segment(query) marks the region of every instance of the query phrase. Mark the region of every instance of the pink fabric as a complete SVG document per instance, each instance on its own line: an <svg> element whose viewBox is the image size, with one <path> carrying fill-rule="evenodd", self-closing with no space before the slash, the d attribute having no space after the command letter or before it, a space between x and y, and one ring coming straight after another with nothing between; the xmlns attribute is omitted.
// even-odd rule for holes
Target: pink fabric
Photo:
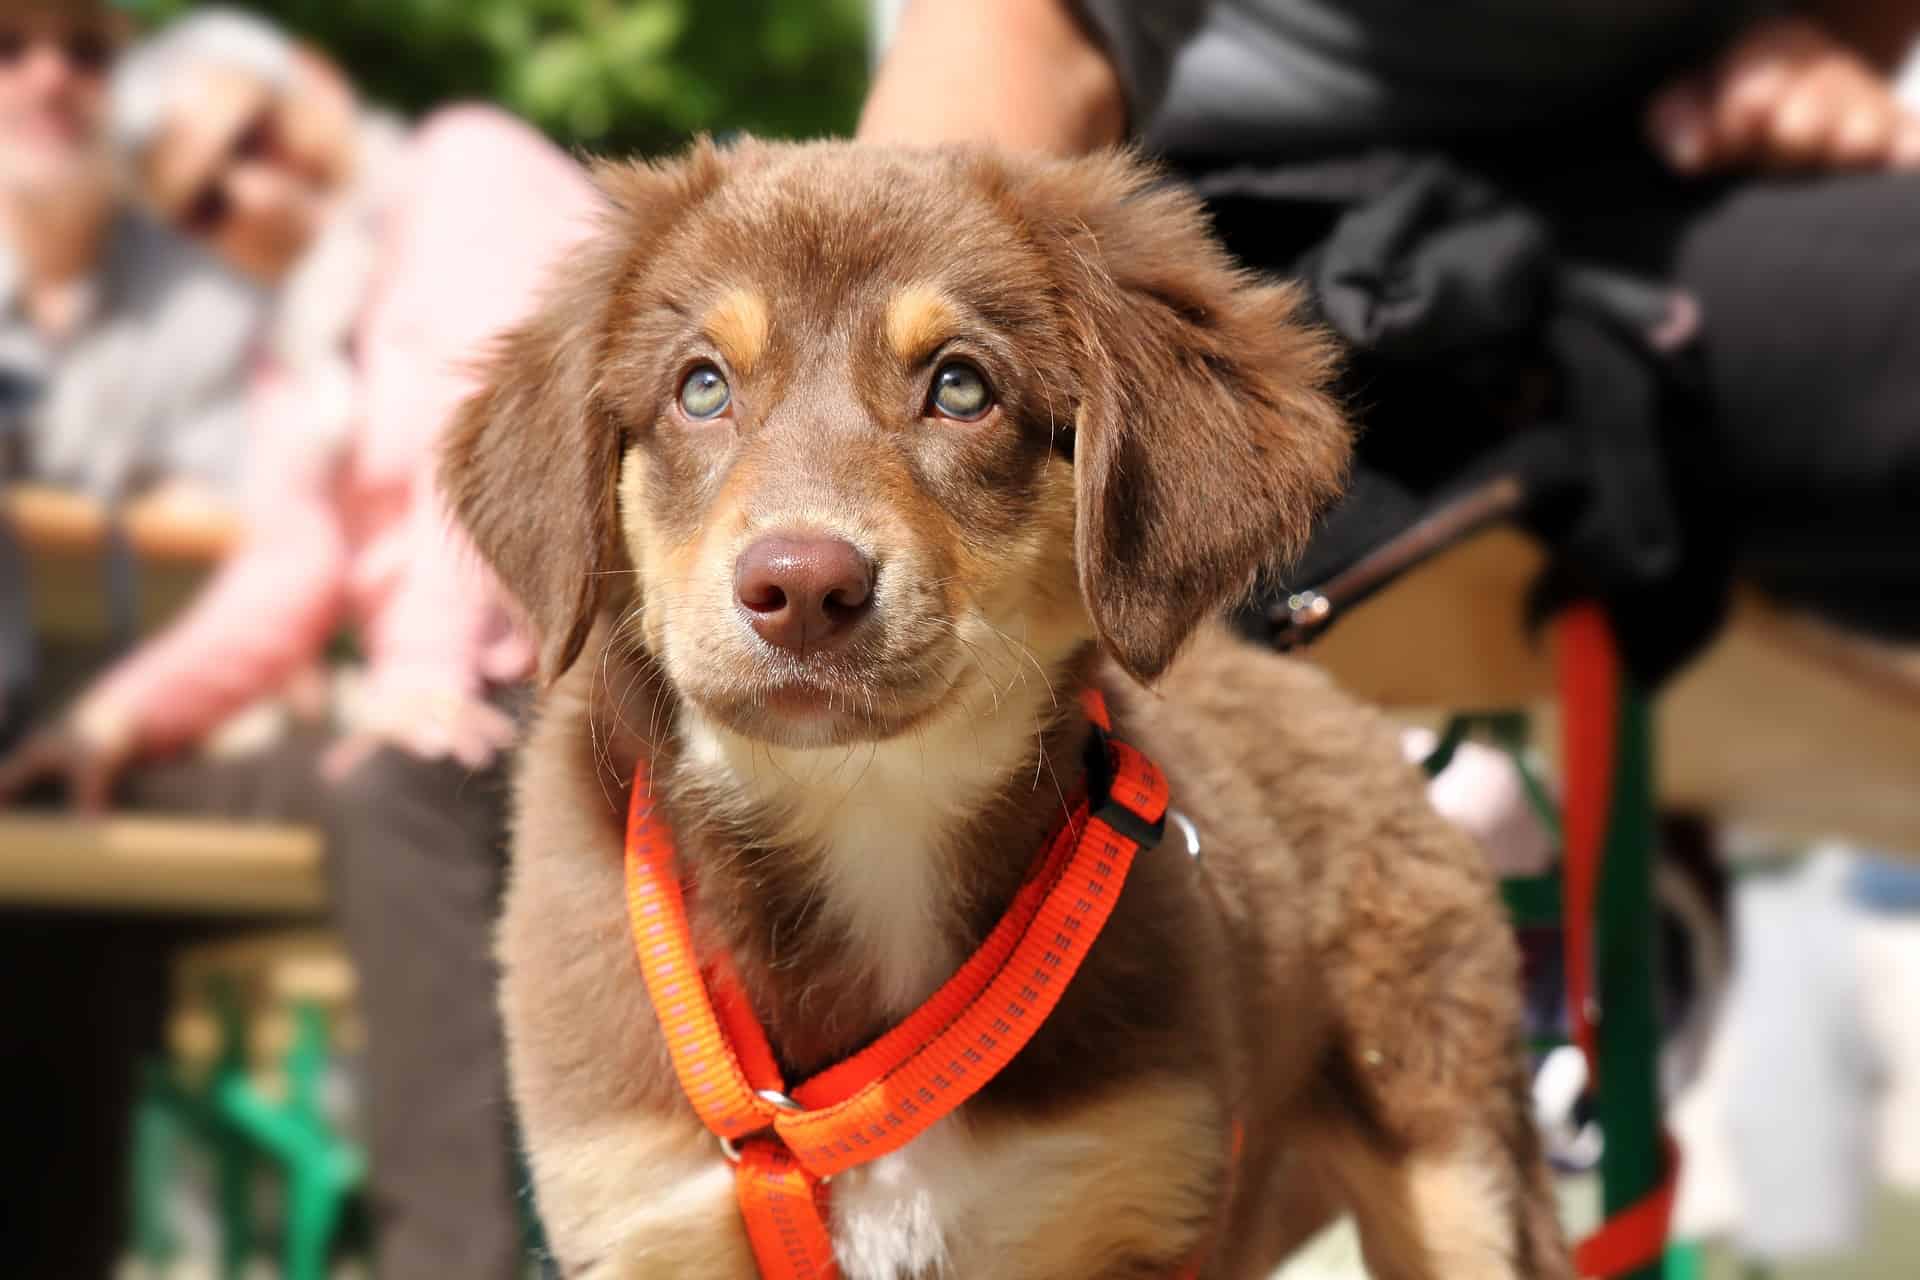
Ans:
<svg viewBox="0 0 1920 1280"><path fill-rule="evenodd" d="M506 610L503 595L471 546L450 522L436 485L435 446L458 406L476 386L472 370L490 339L529 313L547 267L590 230L597 199L581 170L529 128L490 108L462 107L436 114L406 144L400 184L380 220L380 268L355 334L359 413L344 451L313 449L274 432L276 398L296 392L274 369L263 370L255 394L249 534L184 615L110 674L90 699L116 721L129 722L140 746L157 751L194 743L248 702L273 690L316 656L343 621L356 624L376 691L465 695L530 671L534 647Z"/></svg>

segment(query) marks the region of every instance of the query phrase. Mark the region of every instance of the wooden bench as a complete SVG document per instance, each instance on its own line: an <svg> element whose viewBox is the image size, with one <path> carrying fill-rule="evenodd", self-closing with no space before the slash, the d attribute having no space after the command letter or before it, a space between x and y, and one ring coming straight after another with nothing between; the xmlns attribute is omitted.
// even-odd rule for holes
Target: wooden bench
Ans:
<svg viewBox="0 0 1920 1280"><path fill-rule="evenodd" d="M0 814L0 902L56 907L217 914L315 914L323 909L327 898L319 833L299 827L168 818L116 817L91 821L62 816Z"/></svg>
<svg viewBox="0 0 1920 1280"><path fill-rule="evenodd" d="M1920 855L1920 654L1863 639L1819 622L1787 613L1750 592L1738 593L1730 623L1706 652L1672 682L1656 703L1657 786L1662 803L1729 823L1799 838L1842 837ZM1465 543L1356 608L1306 653L1358 695L1403 712L1526 706L1551 719L1554 672L1551 632L1530 636L1523 617L1526 592L1544 560L1539 549L1520 533L1497 529ZM1551 747L1556 735L1544 732L1541 745Z"/></svg>
<svg viewBox="0 0 1920 1280"><path fill-rule="evenodd" d="M185 948L174 957L168 1039L174 1065L192 1074L209 1068L223 1049L220 1010L212 1006L216 992L230 1000L248 1028L247 1059L250 1070L275 1071L295 1040L294 1011L303 1007L321 1010L329 1021L329 1039L334 1049L352 1052L364 1045L364 1032L356 1008L357 979L339 936L323 928L287 928L261 930Z"/></svg>
<svg viewBox="0 0 1920 1280"><path fill-rule="evenodd" d="M0 507L24 550L36 630L49 637L92 641L107 635L109 517L99 504L87 498L37 486L13 486L0 495ZM237 522L225 514L162 497L132 504L119 514L118 526L139 566L138 603L141 629L152 630L177 610L203 581L210 567L238 538Z"/></svg>

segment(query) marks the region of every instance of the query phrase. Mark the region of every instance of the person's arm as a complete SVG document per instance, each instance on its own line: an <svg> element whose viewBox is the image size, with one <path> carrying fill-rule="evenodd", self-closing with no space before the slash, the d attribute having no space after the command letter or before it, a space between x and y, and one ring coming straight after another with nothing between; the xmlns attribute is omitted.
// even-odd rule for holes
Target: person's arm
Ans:
<svg viewBox="0 0 1920 1280"><path fill-rule="evenodd" d="M321 652L341 612L347 563L346 541L333 493L337 459L331 447L288 437L277 425L278 383L262 387L253 411L259 415L248 500L249 511L241 541L182 616L110 672L84 696L74 712L77 725L127 735L138 754L162 752L193 745L234 712L278 687Z"/></svg>
<svg viewBox="0 0 1920 1280"><path fill-rule="evenodd" d="M412 187L385 246L391 272L376 327L364 335L367 431L387 440L407 440L414 468L409 509L396 535L407 551L400 581L368 624L369 678L376 707L403 713L377 719L365 735L425 755L450 755L477 766L503 745L513 726L481 701L489 683L525 673L487 669L507 620L500 588L449 513L437 483L438 441L462 402L476 389L475 370L492 341L530 312L551 265L590 231L599 200L579 168L524 125L490 109L458 108L430 121L414 145ZM336 760L337 770L349 767L355 751L348 747Z"/></svg>
<svg viewBox="0 0 1920 1280"><path fill-rule="evenodd" d="M1129 127L1127 105L1117 69L1070 0L918 0L907 7L861 115L857 138L879 143L991 142L1008 147L1062 154L1076 154L1123 140Z"/></svg>
<svg viewBox="0 0 1920 1280"><path fill-rule="evenodd" d="M1800 6L1798 11L1764 21L1742 35L1712 64L1674 80L1649 103L1646 125L1655 147L1675 170L1687 174L1739 171L1805 172L1920 168L1920 124L1896 98L1888 72L1901 60L1920 26L1920 5L1911 0L1882 4L1859 0L1822 0Z"/></svg>
<svg viewBox="0 0 1920 1280"><path fill-rule="evenodd" d="M33 735L0 765L0 804L42 778L64 779L72 804L91 811L106 807L117 773L133 759L194 745L235 711L279 686L321 650L341 610L346 568L345 540L332 494L335 460L329 451L276 430L275 393L265 387L255 406L259 429L249 461L249 517L241 541L183 615L93 685L61 721Z"/></svg>

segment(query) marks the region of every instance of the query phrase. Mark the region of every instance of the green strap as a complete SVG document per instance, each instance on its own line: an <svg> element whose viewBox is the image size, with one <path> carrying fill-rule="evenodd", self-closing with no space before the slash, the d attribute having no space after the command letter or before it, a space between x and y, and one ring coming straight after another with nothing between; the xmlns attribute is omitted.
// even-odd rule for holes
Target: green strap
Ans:
<svg viewBox="0 0 1920 1280"><path fill-rule="evenodd" d="M1618 714L1613 792L1597 897L1596 988L1601 1007L1597 1024L1600 1079L1596 1114L1605 1137L1601 1167L1603 1210L1610 1219L1657 1189L1665 1173L1657 1069L1660 1044L1657 1005L1658 922L1653 881L1656 830L1650 717L1645 697L1623 685ZM1626 1280L1657 1280L1663 1270L1658 1263L1629 1273Z"/></svg>

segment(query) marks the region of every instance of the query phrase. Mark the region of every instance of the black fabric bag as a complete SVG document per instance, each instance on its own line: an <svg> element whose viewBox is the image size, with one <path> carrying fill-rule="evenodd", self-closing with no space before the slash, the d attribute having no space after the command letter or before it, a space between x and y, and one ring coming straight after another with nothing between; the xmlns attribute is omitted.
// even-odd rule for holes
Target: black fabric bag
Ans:
<svg viewBox="0 0 1920 1280"><path fill-rule="evenodd" d="M1699 649L1724 616L1730 559L1721 504L1704 450L1704 400L1685 343L1687 301L1667 289L1567 261L1543 217L1445 159L1382 151L1345 161L1218 170L1192 178L1229 246L1247 264L1305 281L1320 318L1351 347L1342 390L1361 430L1353 485L1283 582L1267 584L1240 616L1245 630L1284 646L1302 643L1396 573L1490 522L1515 519L1549 547L1553 565L1534 595L1537 617L1572 598L1595 598L1610 607L1629 667L1645 686L1657 684Z"/></svg>

